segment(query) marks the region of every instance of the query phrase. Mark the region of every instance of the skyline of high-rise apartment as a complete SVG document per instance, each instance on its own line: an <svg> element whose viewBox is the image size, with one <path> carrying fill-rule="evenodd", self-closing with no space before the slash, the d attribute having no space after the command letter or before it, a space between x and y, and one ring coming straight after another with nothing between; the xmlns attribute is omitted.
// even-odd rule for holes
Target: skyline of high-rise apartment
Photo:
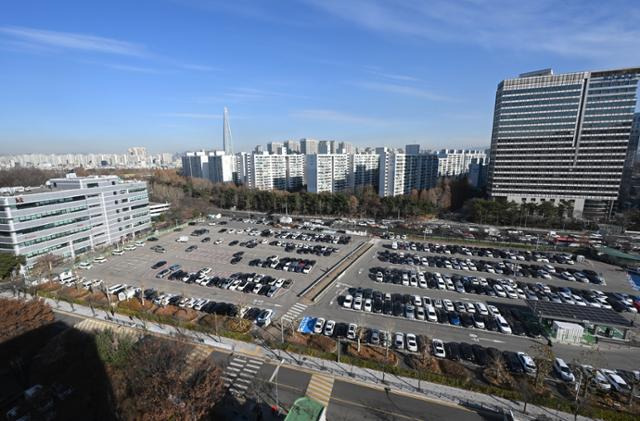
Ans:
<svg viewBox="0 0 640 421"><path fill-rule="evenodd" d="M574 217L609 215L619 197L624 167L628 160L627 154L635 109L640 68L612 70L555 74L550 69L522 74L518 77L500 82L496 94L489 169L489 193L491 198L502 198L520 203L549 201L555 204L565 200L572 208Z"/></svg>

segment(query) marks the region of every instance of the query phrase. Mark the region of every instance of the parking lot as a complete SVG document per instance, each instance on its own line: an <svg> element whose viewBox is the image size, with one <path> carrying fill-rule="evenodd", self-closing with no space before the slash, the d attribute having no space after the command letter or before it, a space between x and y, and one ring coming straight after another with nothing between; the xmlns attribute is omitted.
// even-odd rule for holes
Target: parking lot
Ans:
<svg viewBox="0 0 640 421"><path fill-rule="evenodd" d="M414 243L353 236L329 232L325 233L305 227L298 229L279 228L255 221L225 219L212 225L202 223L164 234L140 247L115 256L107 254L105 263L93 263L91 268L78 271L78 275L87 279L102 279L105 285L123 284L164 295L160 301L206 311L221 310L203 300L228 305L222 311L232 312L245 308L273 310L272 318L293 328L303 316L321 317L341 323L355 323L359 326L382 331L412 333L451 342L479 344L509 351L529 351L532 345L542 341L540 326L532 322L524 301L534 299L575 303L581 300L584 305L605 304L613 292L633 292L623 272L603 263L569 261L569 254L526 253L517 251L431 244L427 241ZM298 294L366 240L375 244L343 272L316 303L300 302ZM615 368L631 368L638 365L637 357L621 347L607 351L607 358ZM580 352L580 347L556 344L553 350L569 360ZM509 327L509 331L500 328L492 311L478 311L478 305L499 309ZM588 282L570 281L560 274L582 272L598 278ZM362 296L358 308L343 305L346 296L354 300L356 295ZM635 315L630 308L622 313L631 320ZM593 289L601 290L603 295L594 294ZM380 299L389 297L390 305ZM160 246L164 252L153 251Z"/></svg>
<svg viewBox="0 0 640 421"><path fill-rule="evenodd" d="M305 314L343 323L354 323L361 327L382 331L411 333L450 342L477 344L502 350L530 352L532 345L538 342L546 342L531 322L524 299L532 299L528 294L536 294L538 289L546 286L552 294L563 292L562 288L568 288L571 295L575 292L579 298L595 289L605 292L614 291L633 291L627 282L624 273L616 271L614 267L596 262L565 264L554 262L554 266L579 270L584 269L593 270L605 279L607 285L570 281L555 276L550 279L483 272L466 269L391 262L379 260L380 253L387 251L400 252L391 249L389 240L378 240L377 244L348 269L315 306L309 308ZM640 360L631 351L622 349L607 350L607 359L613 368L636 368ZM497 307L509 324L511 333L505 333L495 326L492 313L480 315L475 303ZM513 295L499 296L487 280L491 278L498 279L510 278L513 282ZM580 347L558 344L554 344L554 351L569 360L581 351ZM350 296L355 302L355 293L364 295L358 310L353 306L343 306L345 297ZM437 320L430 321L424 305L425 296L435 308ZM412 251L407 253L428 257L441 257L446 253ZM468 278L461 288L456 288L456 280L462 281L465 277L483 278L484 289L480 281L471 283ZM375 295L383 298L381 308L375 309ZM504 258L483 256L488 261L503 262ZM632 319L637 313L622 311L625 317ZM444 304L447 299L453 307L453 311L447 311ZM384 306L384 295L392 301L389 308ZM365 293L371 300L369 309L364 308L366 300ZM445 286L439 285L435 273L439 273ZM412 299L417 295L422 302L419 307ZM468 312L470 304L475 307L476 313ZM543 266L546 262L524 262ZM412 307L408 318L406 305ZM468 256L457 256L464 261ZM421 283L420 271L425 278ZM449 313L457 315L453 320ZM521 288L530 286L526 292Z"/></svg>
<svg viewBox="0 0 640 421"><path fill-rule="evenodd" d="M309 237L321 234L310 230L294 230L280 229L256 223L227 220L215 225L203 223L159 236L157 241L147 241L145 245L118 255L105 255L107 261L103 263L93 263L91 268L78 270L78 275L90 279L102 279L106 285L122 284L186 297L201 298L275 310L274 318L278 318L299 300L297 295L362 242L362 238L354 237L346 244L327 242L330 238L326 235L316 241ZM268 288L255 289L259 281L253 282L255 275L270 277L282 286L271 296L267 296ZM228 279L235 274L239 280L232 289L222 287L220 280ZM206 274L207 286L198 283L198 272L204 268L210 268ZM256 260L274 262L274 256L279 259L277 264L258 265ZM179 279L169 279L170 275L183 270ZM236 288L243 280L247 280L242 292ZM174 270L169 270L159 279L158 274L174 265ZM263 230L274 230L272 235L262 235ZM196 236L192 235L196 230L208 230ZM153 250L157 245L165 250L161 253ZM154 268L155 264L163 261L167 263ZM236 262L230 263L235 256Z"/></svg>

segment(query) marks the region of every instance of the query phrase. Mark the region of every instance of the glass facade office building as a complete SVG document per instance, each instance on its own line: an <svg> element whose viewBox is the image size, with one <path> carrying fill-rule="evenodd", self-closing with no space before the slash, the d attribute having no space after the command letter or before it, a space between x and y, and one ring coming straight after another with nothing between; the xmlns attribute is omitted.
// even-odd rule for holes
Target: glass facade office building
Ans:
<svg viewBox="0 0 640 421"><path fill-rule="evenodd" d="M631 129L636 103L640 67L616 70L572 73L554 75L551 69L523 74L517 78L505 80L498 85L495 104L489 173L489 192L492 198L503 198L521 203L549 201L556 204L563 200L572 207L574 217L600 217L611 213L620 194L623 171L627 162Z"/></svg>

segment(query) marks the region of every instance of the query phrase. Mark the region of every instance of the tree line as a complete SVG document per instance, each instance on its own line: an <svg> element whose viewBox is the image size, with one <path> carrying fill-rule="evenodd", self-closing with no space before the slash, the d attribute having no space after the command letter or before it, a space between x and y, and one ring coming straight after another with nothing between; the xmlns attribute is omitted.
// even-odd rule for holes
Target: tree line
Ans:
<svg viewBox="0 0 640 421"><path fill-rule="evenodd" d="M505 200L487 200L479 198L475 198L466 202L461 211L462 217L469 222L502 226L512 226L558 228L577 230L589 228L593 228L593 222L578 220L572 217L573 208L569 202L562 200L555 205L549 201L538 203L529 202L521 204Z"/></svg>
<svg viewBox="0 0 640 421"><path fill-rule="evenodd" d="M230 183L215 183L202 179L182 177L173 171L162 170L156 172L150 180L150 194L152 200L171 202L173 210L166 218L184 218L205 213L207 205L213 205L219 208L272 213L286 213L308 215L324 215L381 218L403 218L437 214L443 210L449 211L459 209L469 195L480 195L467 182L466 178L456 179L442 178L434 188L422 190L413 190L410 194L392 197L380 197L373 187L369 186L354 191L333 193L288 192L279 190L267 191L252 189Z"/></svg>

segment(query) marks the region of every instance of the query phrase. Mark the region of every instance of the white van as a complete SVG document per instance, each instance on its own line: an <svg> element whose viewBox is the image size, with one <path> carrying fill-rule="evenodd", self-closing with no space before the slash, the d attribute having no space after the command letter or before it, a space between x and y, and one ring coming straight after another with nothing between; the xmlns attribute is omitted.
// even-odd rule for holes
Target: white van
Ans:
<svg viewBox="0 0 640 421"><path fill-rule="evenodd" d="M398 248L398 243L395 241L393 241L391 245L391 247L393 250L397 250Z"/></svg>
<svg viewBox="0 0 640 421"><path fill-rule="evenodd" d="M188 242L189 238L188 236L181 236L175 241L182 243Z"/></svg>
<svg viewBox="0 0 640 421"><path fill-rule="evenodd" d="M66 271L59 274L58 278L60 283L64 285L74 283L76 280L76 278L72 271Z"/></svg>

